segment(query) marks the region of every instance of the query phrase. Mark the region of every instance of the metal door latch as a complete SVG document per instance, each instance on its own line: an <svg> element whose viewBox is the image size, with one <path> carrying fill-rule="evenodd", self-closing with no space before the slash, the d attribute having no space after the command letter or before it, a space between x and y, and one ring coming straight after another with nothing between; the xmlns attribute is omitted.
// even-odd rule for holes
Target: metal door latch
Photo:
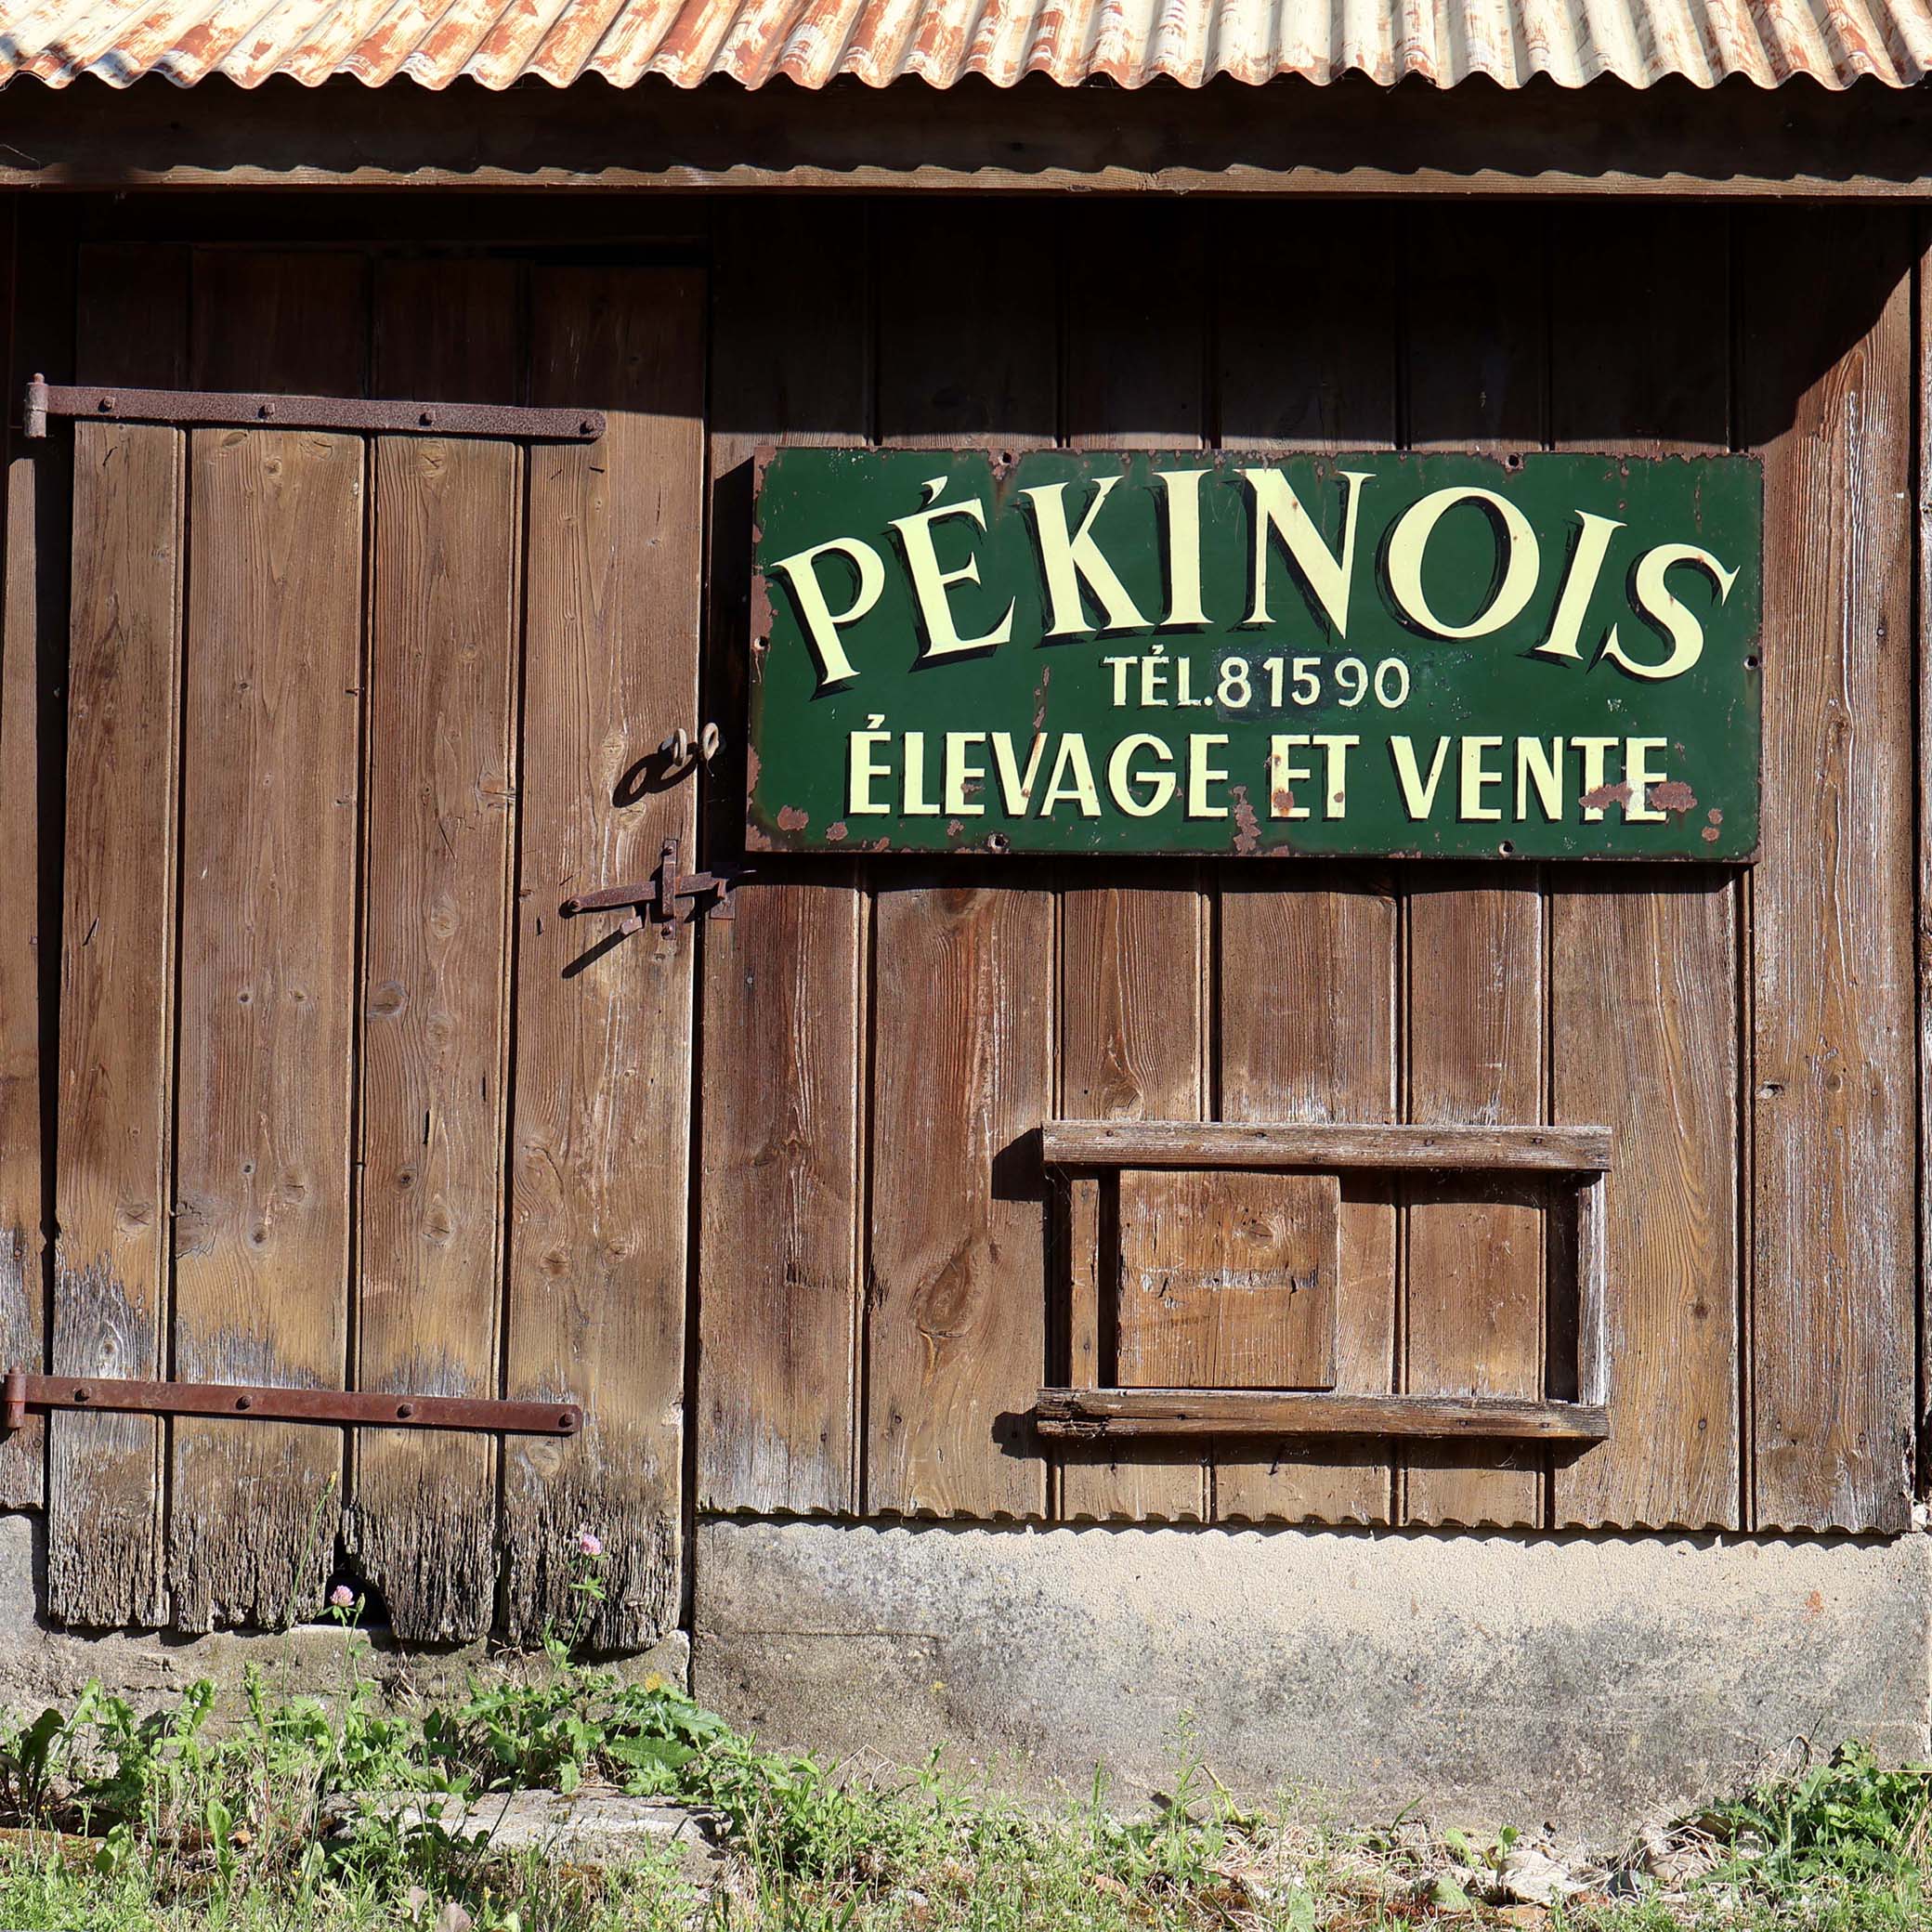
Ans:
<svg viewBox="0 0 1932 1932"><path fill-rule="evenodd" d="M623 910L628 914L618 929L621 936L641 931L648 919L669 927L683 918L695 917L700 902L708 902L708 917L723 920L733 918L731 890L738 881L754 875L749 868L724 868L686 874L679 873L679 843L674 840L664 842L659 868L646 881L598 890L565 900L559 908L562 917L569 918L598 911Z"/></svg>
<svg viewBox="0 0 1932 1932"><path fill-rule="evenodd" d="M16 1370L0 1378L0 1436L22 1428L29 1408L173 1414L564 1436L578 1434L584 1419L581 1406L567 1400L554 1403L187 1382L48 1376Z"/></svg>

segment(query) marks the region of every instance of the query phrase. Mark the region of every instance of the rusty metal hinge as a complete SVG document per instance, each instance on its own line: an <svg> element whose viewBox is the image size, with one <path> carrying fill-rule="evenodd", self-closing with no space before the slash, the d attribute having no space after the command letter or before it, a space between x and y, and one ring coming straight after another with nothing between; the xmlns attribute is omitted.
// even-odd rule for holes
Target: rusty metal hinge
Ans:
<svg viewBox="0 0 1932 1932"><path fill-rule="evenodd" d="M581 1406L567 1401L548 1403L169 1381L61 1377L11 1370L0 1381L0 1435L20 1429L30 1408L174 1414L565 1436L580 1432L583 1419Z"/></svg>
<svg viewBox="0 0 1932 1932"><path fill-rule="evenodd" d="M50 385L38 373L27 384L21 425L26 438L45 437L48 417L137 422L186 426L232 426L508 438L550 441L589 441L604 435L607 418L600 411L335 397Z"/></svg>
<svg viewBox="0 0 1932 1932"><path fill-rule="evenodd" d="M619 927L620 936L641 931L648 919L667 926L696 915L699 904L707 901L710 918L728 920L733 915L730 893L736 884L753 874L750 868L723 868L685 874L679 873L679 843L675 840L664 842L659 868L645 881L598 890L565 900L559 909L564 918L599 911L622 910L628 914Z"/></svg>

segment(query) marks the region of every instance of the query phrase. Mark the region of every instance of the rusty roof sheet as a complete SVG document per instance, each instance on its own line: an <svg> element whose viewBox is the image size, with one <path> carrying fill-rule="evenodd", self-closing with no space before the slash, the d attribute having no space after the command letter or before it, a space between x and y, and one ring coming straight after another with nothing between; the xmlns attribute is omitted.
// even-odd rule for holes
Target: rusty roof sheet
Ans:
<svg viewBox="0 0 1932 1932"><path fill-rule="evenodd" d="M940 87L974 73L1004 85L1041 72L1068 85L1101 76L1130 88L1162 76L1193 87L1220 75L1257 84L1289 74L1320 83L1356 70L1385 85L1416 74L1444 86L1479 74L1513 88L1542 73L1567 86L1612 76L1638 87L1675 74L1704 87L1740 73L1768 87L1802 74L1834 89L1869 75L1895 87L1917 83L1932 65L1932 0L0 0L0 82L24 73L59 87L85 73L120 87L152 72L186 86L216 73L248 87L277 74L312 85L344 74L374 85L403 76L435 89L464 77L495 90L530 77L564 85L590 74L624 87L656 75L685 87L723 75L753 88L778 75L813 88L847 74L877 86L914 75Z"/></svg>

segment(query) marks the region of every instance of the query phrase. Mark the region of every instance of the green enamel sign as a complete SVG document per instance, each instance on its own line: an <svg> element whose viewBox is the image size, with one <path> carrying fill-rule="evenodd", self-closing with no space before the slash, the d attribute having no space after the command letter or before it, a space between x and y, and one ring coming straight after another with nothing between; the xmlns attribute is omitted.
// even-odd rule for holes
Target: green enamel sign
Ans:
<svg viewBox="0 0 1932 1932"><path fill-rule="evenodd" d="M1762 476L1756 459L1366 453L1314 457L1041 451L999 463L981 452L783 449L760 464L753 596L749 843L778 851L1750 858L1758 839Z"/></svg>

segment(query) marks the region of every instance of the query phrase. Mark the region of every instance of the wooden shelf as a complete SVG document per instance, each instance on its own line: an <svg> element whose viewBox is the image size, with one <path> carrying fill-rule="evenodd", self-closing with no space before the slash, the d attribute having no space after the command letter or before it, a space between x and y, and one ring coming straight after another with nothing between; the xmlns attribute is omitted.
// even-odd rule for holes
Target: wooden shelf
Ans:
<svg viewBox="0 0 1932 1932"><path fill-rule="evenodd" d="M1042 1127L1042 1157L1046 1165L1071 1168L1304 1168L1323 1169L1522 1170L1584 1174L1602 1173L1611 1166L1612 1131L1604 1127L1470 1127L1375 1124L1325 1125L1246 1125L1171 1121L1051 1120Z"/></svg>
<svg viewBox="0 0 1932 1932"><path fill-rule="evenodd" d="M1043 1388L1038 1393L1034 1420L1042 1437L1083 1441L1192 1436L1293 1435L1599 1442L1611 1434L1607 1409L1603 1405L1542 1401L1416 1395L1364 1395L1313 1391Z"/></svg>
<svg viewBox="0 0 1932 1932"><path fill-rule="evenodd" d="M1596 1442L1611 1434L1603 1190L1612 1158L1612 1130L1599 1126L1417 1126L1375 1123L1230 1123L1162 1120L1049 1120L1041 1129L1043 1163L1061 1176L1068 1258L1068 1386L1041 1389L1034 1416L1042 1437L1074 1440L1217 1436L1308 1436ZM1566 1244L1576 1281L1575 1403L1544 1399L1210 1388L1151 1389L1107 1386L1120 1377L1116 1349L1107 1343L1103 1304L1118 1277L1122 1178L1138 1169L1415 1170L1438 1174L1525 1172L1569 1178L1575 1185Z"/></svg>

